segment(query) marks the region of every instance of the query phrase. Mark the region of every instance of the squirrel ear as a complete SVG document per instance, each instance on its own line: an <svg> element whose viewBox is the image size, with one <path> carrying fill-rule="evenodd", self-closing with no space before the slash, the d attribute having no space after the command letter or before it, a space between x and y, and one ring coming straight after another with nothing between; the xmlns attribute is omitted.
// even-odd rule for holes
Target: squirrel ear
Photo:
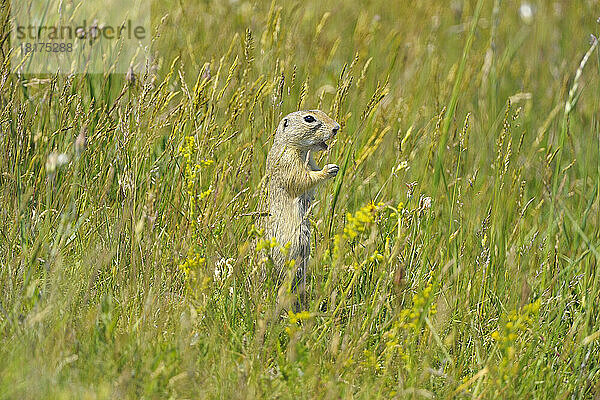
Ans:
<svg viewBox="0 0 600 400"><path fill-rule="evenodd" d="M288 124L288 120L286 117L283 121L283 128L286 128Z"/></svg>

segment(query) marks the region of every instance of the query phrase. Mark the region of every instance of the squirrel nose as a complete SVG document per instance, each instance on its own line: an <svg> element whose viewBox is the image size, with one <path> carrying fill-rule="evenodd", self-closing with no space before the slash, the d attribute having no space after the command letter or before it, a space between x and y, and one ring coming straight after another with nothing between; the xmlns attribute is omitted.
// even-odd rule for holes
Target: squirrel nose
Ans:
<svg viewBox="0 0 600 400"><path fill-rule="evenodd" d="M336 123L337 124L333 127L332 131L334 136L335 135L338 133L338 132L340 128L340 125Z"/></svg>

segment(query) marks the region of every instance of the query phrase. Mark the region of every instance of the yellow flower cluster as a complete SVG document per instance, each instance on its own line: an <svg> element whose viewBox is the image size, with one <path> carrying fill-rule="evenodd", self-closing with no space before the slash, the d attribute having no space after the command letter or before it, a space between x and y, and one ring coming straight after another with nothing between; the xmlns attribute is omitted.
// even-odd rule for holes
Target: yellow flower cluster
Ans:
<svg viewBox="0 0 600 400"><path fill-rule="evenodd" d="M194 136L186 136L182 144L179 149L180 154L183 156L186 162L186 167L193 167L197 169L201 167L208 167L214 164L214 160L207 159L205 160L201 160L198 164L194 165L192 161L197 149L195 140Z"/></svg>
<svg viewBox="0 0 600 400"><path fill-rule="evenodd" d="M258 238L256 245L256 252L264 251L267 253L267 257L263 257L260 261L262 263L267 263L270 258L269 254L271 249L275 248L279 248L280 252L285 256L287 256L292 243L289 242L282 246L278 243L274 237L270 239L266 239L263 237L264 233L264 229L258 230L253 226L250 232L253 235L257 236ZM286 265L290 268L293 268L295 264L295 260L291 259L286 261Z"/></svg>
<svg viewBox="0 0 600 400"><path fill-rule="evenodd" d="M337 234L335 235L334 236L334 240L333 255L335 259L341 258L340 257L340 250L342 247L343 246L342 241L342 235L338 234Z"/></svg>
<svg viewBox="0 0 600 400"><path fill-rule="evenodd" d="M344 228L344 236L348 239L354 239L359 233L364 232L370 223L374 221L375 214L378 210L378 206L374 205L372 202L364 206L353 215L351 213L347 213L347 222Z"/></svg>
<svg viewBox="0 0 600 400"><path fill-rule="evenodd" d="M402 211L404 208L404 204L405 203L401 202L397 205L397 207L395 210L393 207L389 207L394 211L389 216L393 218L398 216L401 215Z"/></svg>
<svg viewBox="0 0 600 400"><path fill-rule="evenodd" d="M185 136L184 140L179 149L180 154L184 156L185 161L190 161L192 157L195 152L195 138L192 136Z"/></svg>
<svg viewBox="0 0 600 400"><path fill-rule="evenodd" d="M290 310L288 313L289 319L290 324L295 324L304 320L307 320L313 316L307 311L303 311L296 313Z"/></svg>
<svg viewBox="0 0 600 400"><path fill-rule="evenodd" d="M379 262L383 261L384 257L384 256L380 254L376 249L373 254L370 256L369 257L368 261L371 262Z"/></svg>
<svg viewBox="0 0 600 400"><path fill-rule="evenodd" d="M186 192L189 198L189 218L191 222L191 229L194 235L193 239L196 240L196 215L195 215L197 195L196 182L199 170L203 167L207 167L213 164L213 160L204 160L197 164L195 163L197 148L196 142L194 136L185 136L183 142L179 149L179 153L183 156L184 162L184 177ZM196 252L190 250L190 253L184 262L178 266L185 276L186 287L193 298L207 288L212 278L202 273L207 260ZM213 189L209 189L200 193L200 200L208 197Z"/></svg>
<svg viewBox="0 0 600 400"><path fill-rule="evenodd" d="M404 362L408 362L409 356L404 352L403 347L408 347L410 341L416 336L410 333L420 333L422 319L433 316L437 312L435 304L432 304L433 286L431 283L424 288L422 292L418 293L413 296L413 303L412 307L401 311L397 319L392 325L391 329L384 334L386 340L385 345L386 347L384 352L389 364L389 362L395 354Z"/></svg>
<svg viewBox="0 0 600 400"><path fill-rule="evenodd" d="M186 185L186 190L189 197L190 214L195 207L195 202L193 188L194 190L194 181L196 176L195 169L191 160L195 149L195 142L194 137L190 136L186 136L182 145L179 152L183 155L185 162L184 170L184 174Z"/></svg>
<svg viewBox="0 0 600 400"><path fill-rule="evenodd" d="M511 366L514 360L516 353L517 340L521 335L532 327L539 312L541 301L539 299L534 302L526 305L519 309L513 310L509 312L500 328L491 334L492 339L498 343L499 349L502 355L502 359L498 367L499 377L499 381L505 381L509 379L509 376L514 376L518 371L518 363L515 363Z"/></svg>
<svg viewBox="0 0 600 400"><path fill-rule="evenodd" d="M197 148L194 136L186 136L179 149L179 153L184 157L184 175L186 187L186 191L189 197L190 218L194 225L194 212L196 204L196 189L195 185L198 172L201 168L210 166L215 162L212 160L202 160L197 165L194 161ZM212 193L212 189L201 192L200 197L201 200L206 198Z"/></svg>
<svg viewBox="0 0 600 400"><path fill-rule="evenodd" d="M206 258L196 253L191 253L183 263L179 265L179 269L184 273L186 288L193 298L194 298L205 290L209 285L211 281L211 278L203 273L203 270L206 264Z"/></svg>
<svg viewBox="0 0 600 400"><path fill-rule="evenodd" d="M288 313L289 321L289 325L285 329L286 333L291 336L297 331L298 327L298 323L311 318L312 314L307 311L303 311L296 313L290 310Z"/></svg>
<svg viewBox="0 0 600 400"><path fill-rule="evenodd" d="M200 197L201 201L202 200L209 196L213 191L212 189L208 189L205 191L201 192Z"/></svg>
<svg viewBox="0 0 600 400"><path fill-rule="evenodd" d="M264 236L264 229L258 229L255 224L252 224L248 233L249 236L252 237L258 237L260 238Z"/></svg>
<svg viewBox="0 0 600 400"><path fill-rule="evenodd" d="M278 246L278 244L275 238L271 238L270 240L268 239L260 239L257 244L256 246L256 250L259 251L263 250L267 250L267 251Z"/></svg>
<svg viewBox="0 0 600 400"><path fill-rule="evenodd" d="M197 254L192 254L178 267L182 270L186 276L186 279L192 275L201 267L206 263L206 259Z"/></svg>
<svg viewBox="0 0 600 400"><path fill-rule="evenodd" d="M499 343L514 342L519 332L526 330L532 326L534 319L537 315L541 304L539 299L534 302L526 305L520 309L511 311L506 318L507 322L496 331L492 333L491 337Z"/></svg>
<svg viewBox="0 0 600 400"><path fill-rule="evenodd" d="M357 237L361 233L365 232L372 222L374 222L376 214L384 206L383 202L376 205L372 202L359 209L354 215L348 212L346 217L347 221L342 234L336 234L334 237L334 243L333 254L334 258L338 258L340 255L340 250L343 245L343 240L351 240Z"/></svg>
<svg viewBox="0 0 600 400"><path fill-rule="evenodd" d="M436 305L430 303L433 287L431 283L425 287L421 293L418 293L413 296L413 306L409 309L401 310L399 321L400 326L410 329L416 330L424 315L428 317L436 314L437 312Z"/></svg>
<svg viewBox="0 0 600 400"><path fill-rule="evenodd" d="M382 365L378 359L375 352L374 352L370 350L366 349L364 350L363 351L363 360L360 364L365 368L366 368L370 370L380 371L381 370L383 366Z"/></svg>

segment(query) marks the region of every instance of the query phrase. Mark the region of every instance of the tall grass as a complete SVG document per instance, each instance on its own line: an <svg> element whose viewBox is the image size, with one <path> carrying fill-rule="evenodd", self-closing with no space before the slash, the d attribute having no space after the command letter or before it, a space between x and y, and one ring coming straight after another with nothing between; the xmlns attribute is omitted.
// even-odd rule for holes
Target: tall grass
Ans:
<svg viewBox="0 0 600 400"><path fill-rule="evenodd" d="M599 52L588 36L598 33L597 2L532 2L532 18L519 16L519 1L319 2L163 1L153 3L155 60L140 76L105 75L32 77L9 74L10 52L1 53L0 91L0 398L592 398L600 396L599 245L600 213ZM317 162L340 164L339 177L319 189L311 217L313 246L306 313L289 313L290 289L262 279L271 243L260 230L261 190L266 158L276 125L285 114L300 108L320 108L343 126L336 143ZM2 8L2 32L8 32L7 7Z"/></svg>

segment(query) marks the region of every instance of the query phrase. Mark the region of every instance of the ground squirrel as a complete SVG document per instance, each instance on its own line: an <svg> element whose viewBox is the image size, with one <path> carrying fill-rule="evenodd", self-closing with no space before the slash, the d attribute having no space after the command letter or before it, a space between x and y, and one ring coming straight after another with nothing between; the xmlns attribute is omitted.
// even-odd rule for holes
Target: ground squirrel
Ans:
<svg viewBox="0 0 600 400"><path fill-rule="evenodd" d="M310 252L310 227L308 216L314 196L314 188L318 184L336 176L339 168L336 164L327 164L321 169L316 165L312 153L328 149L327 141L335 136L341 126L321 111L317 110L293 112L282 119L277 128L273 145L267 156L268 203L269 215L266 230L267 237L275 238L279 245L284 246L289 243L289 250L284 254L277 248L273 249L272 254L279 282L286 275L285 262L289 260L295 260L296 275L292 285L295 291L300 297L301 306L306 307L305 285L307 264Z"/></svg>

